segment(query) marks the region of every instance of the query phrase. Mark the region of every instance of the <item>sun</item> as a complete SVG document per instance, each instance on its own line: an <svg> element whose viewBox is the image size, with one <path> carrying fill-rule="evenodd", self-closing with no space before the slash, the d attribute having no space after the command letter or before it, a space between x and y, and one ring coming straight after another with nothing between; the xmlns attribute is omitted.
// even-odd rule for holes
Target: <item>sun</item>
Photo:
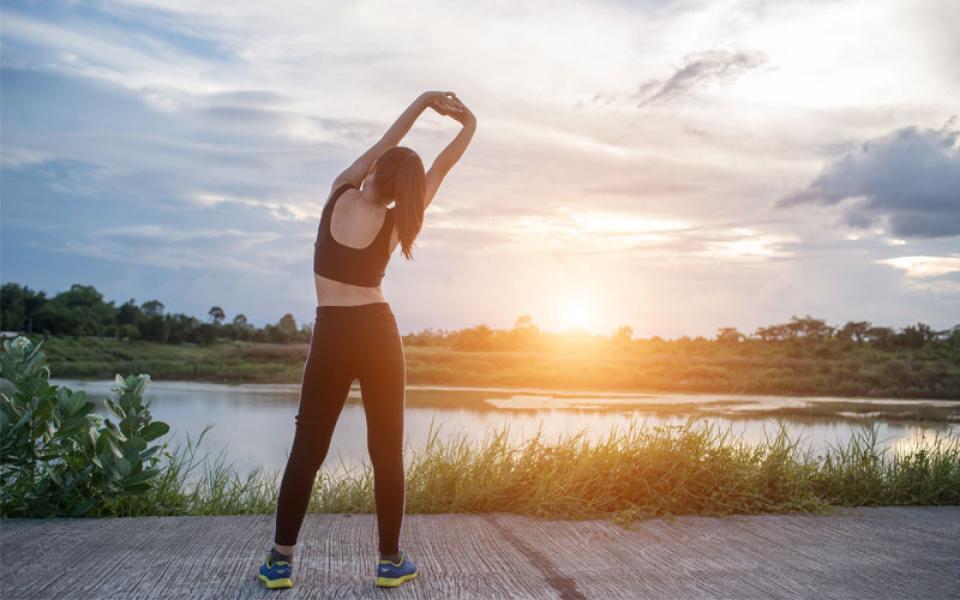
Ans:
<svg viewBox="0 0 960 600"><path fill-rule="evenodd" d="M560 296L556 311L558 325L563 329L579 329L590 330L595 324L595 304L589 295L580 291L567 291Z"/></svg>

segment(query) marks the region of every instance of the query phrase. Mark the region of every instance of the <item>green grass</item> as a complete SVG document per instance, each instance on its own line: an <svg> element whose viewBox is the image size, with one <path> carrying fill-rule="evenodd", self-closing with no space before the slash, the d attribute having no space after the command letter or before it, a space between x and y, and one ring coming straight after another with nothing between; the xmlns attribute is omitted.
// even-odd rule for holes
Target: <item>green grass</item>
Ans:
<svg viewBox="0 0 960 600"><path fill-rule="evenodd" d="M683 350L677 345L661 350L621 351L601 346L532 351L463 351L448 347L405 344L408 383L475 386L534 387L550 389L615 390L922 398L960 398L960 360L938 352L884 351L858 347L834 356L792 356L786 351L710 346L705 351ZM51 369L58 377L112 379L115 373L149 373L154 378L220 382L299 383L308 348L307 344L274 344L222 341L203 347L108 339L52 337L43 341Z"/></svg>
<svg viewBox="0 0 960 600"><path fill-rule="evenodd" d="M506 512L548 518L571 519L611 518L624 524L648 517L690 514L711 515L822 511L834 506L917 505L960 504L960 440L941 435L898 455L879 449L876 427L864 427L848 444L815 456L789 437L785 427L759 446L746 444L708 422L691 420L684 426L647 428L640 424L610 434L601 442L588 442L582 434L547 443L540 434L520 445L511 444L504 429L475 444L462 437L449 440L434 430L425 449L407 455L407 513L461 513ZM145 496L124 498L98 509L97 516L267 514L274 511L279 474L256 470L240 476L229 464L223 453L205 462L200 438L172 452L153 490ZM341 513L374 512L372 470L369 466L359 470L321 470L309 505L310 512Z"/></svg>

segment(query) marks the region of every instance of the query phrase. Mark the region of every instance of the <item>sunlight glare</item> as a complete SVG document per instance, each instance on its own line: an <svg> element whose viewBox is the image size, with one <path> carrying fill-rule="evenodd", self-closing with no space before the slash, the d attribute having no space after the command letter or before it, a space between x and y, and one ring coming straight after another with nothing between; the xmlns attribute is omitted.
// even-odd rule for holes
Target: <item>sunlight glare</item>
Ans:
<svg viewBox="0 0 960 600"><path fill-rule="evenodd" d="M587 294L582 291L570 291L559 295L560 301L557 308L557 322L562 329L580 329L589 330L596 325L595 304Z"/></svg>

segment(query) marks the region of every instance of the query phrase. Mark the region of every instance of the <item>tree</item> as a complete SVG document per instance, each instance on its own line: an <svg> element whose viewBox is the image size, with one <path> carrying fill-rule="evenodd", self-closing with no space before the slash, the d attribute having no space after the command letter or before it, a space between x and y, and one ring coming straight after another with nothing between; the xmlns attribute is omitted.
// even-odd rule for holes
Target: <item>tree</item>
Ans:
<svg viewBox="0 0 960 600"><path fill-rule="evenodd" d="M47 301L45 292L35 292L28 287L13 283L6 283L0 289L0 329L7 330L32 332L34 317Z"/></svg>
<svg viewBox="0 0 960 600"><path fill-rule="evenodd" d="M141 338L146 341L150 341L160 343L167 343L170 333L170 325L169 320L158 314L154 314L146 317L140 326Z"/></svg>
<svg viewBox="0 0 960 600"><path fill-rule="evenodd" d="M181 344L190 341L198 341L196 332L201 323L194 317L178 313L173 315L165 315L164 322L168 332L167 343Z"/></svg>
<svg viewBox="0 0 960 600"><path fill-rule="evenodd" d="M734 327L723 327L718 329L716 340L721 343L728 344L739 343L746 337Z"/></svg>
<svg viewBox="0 0 960 600"><path fill-rule="evenodd" d="M779 324L763 327L759 327L756 331L755 335L765 341L781 341L787 339L792 336L792 332L788 330L787 325Z"/></svg>
<svg viewBox="0 0 960 600"><path fill-rule="evenodd" d="M855 342L859 345L863 344L867 337L868 332L872 326L871 322L865 321L854 322L850 321L845 324L837 333L838 338L845 340L851 340Z"/></svg>
<svg viewBox="0 0 960 600"><path fill-rule="evenodd" d="M929 325L922 323L905 327L897 337L897 341L899 345L909 348L917 349L923 347L926 343L935 339L936 334Z"/></svg>
<svg viewBox="0 0 960 600"><path fill-rule="evenodd" d="M946 335L945 342L951 346L956 349L960 349L960 324L958 324L944 332Z"/></svg>
<svg viewBox="0 0 960 600"><path fill-rule="evenodd" d="M117 311L116 321L118 325L138 325L146 317L143 311L136 303L132 298L119 307Z"/></svg>
<svg viewBox="0 0 960 600"><path fill-rule="evenodd" d="M24 296L26 289L18 284L12 283L7 283L0 287L0 330L18 331L22 330L26 316Z"/></svg>
<svg viewBox="0 0 960 600"><path fill-rule="evenodd" d="M277 325L278 333L280 336L282 342L291 342L297 335L297 327L295 319L293 315L289 313L285 313L281 318Z"/></svg>
<svg viewBox="0 0 960 600"><path fill-rule="evenodd" d="M146 318L142 310L136 303L134 299L130 299L118 308L116 318L117 328L116 335L118 339L128 338L134 340L141 338L141 331L140 327Z"/></svg>
<svg viewBox="0 0 960 600"><path fill-rule="evenodd" d="M240 313L235 316L232 322L232 324L238 327L243 328L248 327L248 323L247 318L244 314Z"/></svg>
<svg viewBox="0 0 960 600"><path fill-rule="evenodd" d="M305 342L309 343L311 340L313 331L313 327L310 325L305 323L300 326L296 339L296 341L301 342Z"/></svg>
<svg viewBox="0 0 960 600"><path fill-rule="evenodd" d="M36 330L53 335L82 335L84 331L83 322L79 312L49 301L37 313L34 326Z"/></svg>
<svg viewBox="0 0 960 600"><path fill-rule="evenodd" d="M53 334L78 335L98 335L113 334L115 325L116 309L113 302L105 303L101 294L92 286L74 284L68 290L58 294L43 306L37 313L38 328Z"/></svg>
<svg viewBox="0 0 960 600"><path fill-rule="evenodd" d="M216 340L216 326L208 323L202 323L193 331L193 338L199 343L203 345L210 345Z"/></svg>
<svg viewBox="0 0 960 600"><path fill-rule="evenodd" d="M872 345L874 345L880 348L890 348L895 337L895 334L892 328L886 327L870 327L865 334L865 339Z"/></svg>
<svg viewBox="0 0 960 600"><path fill-rule="evenodd" d="M627 325L621 325L615 332L612 338L613 343L618 346L628 346L632 340L633 332L631 327Z"/></svg>
<svg viewBox="0 0 960 600"><path fill-rule="evenodd" d="M533 320L531 316L526 314L518 316L514 324L513 329L523 329L533 327L535 327Z"/></svg>
<svg viewBox="0 0 960 600"><path fill-rule="evenodd" d="M504 333L504 341L506 346L513 349L524 350L532 349L536 344L540 334L540 330L534 323L531 315L521 315L516 320L512 330Z"/></svg>
<svg viewBox="0 0 960 600"><path fill-rule="evenodd" d="M485 350L490 349L493 345L493 330L488 326L483 324L472 328L466 328L452 334L454 348L460 350Z"/></svg>
<svg viewBox="0 0 960 600"><path fill-rule="evenodd" d="M802 318L793 316L790 323L786 325L787 329L793 334L793 337L801 337L818 341L833 335L834 328L827 325L824 320L814 318L809 315Z"/></svg>
<svg viewBox="0 0 960 600"><path fill-rule="evenodd" d="M212 318L214 326L219 326L221 322L226 317L224 310L218 306L214 306L208 311L208 315Z"/></svg>
<svg viewBox="0 0 960 600"><path fill-rule="evenodd" d="M163 316L164 310L164 304L157 300L153 300L145 302L141 306L144 314L148 317Z"/></svg>

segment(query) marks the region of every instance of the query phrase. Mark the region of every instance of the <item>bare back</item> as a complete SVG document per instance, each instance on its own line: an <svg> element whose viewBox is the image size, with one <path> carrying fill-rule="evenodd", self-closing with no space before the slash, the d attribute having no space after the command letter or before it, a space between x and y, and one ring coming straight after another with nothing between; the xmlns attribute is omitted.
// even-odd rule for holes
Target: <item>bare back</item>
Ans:
<svg viewBox="0 0 960 600"><path fill-rule="evenodd" d="M370 246L378 235L386 216L386 207L374 206L365 200L360 190L351 188L345 191L334 207L330 216L330 234L338 244L351 248L360 249ZM370 287L353 285L324 277L314 273L317 306L350 306L381 302L386 302L380 286ZM396 227L392 229L389 244L389 252L391 256L399 242L399 238Z"/></svg>

